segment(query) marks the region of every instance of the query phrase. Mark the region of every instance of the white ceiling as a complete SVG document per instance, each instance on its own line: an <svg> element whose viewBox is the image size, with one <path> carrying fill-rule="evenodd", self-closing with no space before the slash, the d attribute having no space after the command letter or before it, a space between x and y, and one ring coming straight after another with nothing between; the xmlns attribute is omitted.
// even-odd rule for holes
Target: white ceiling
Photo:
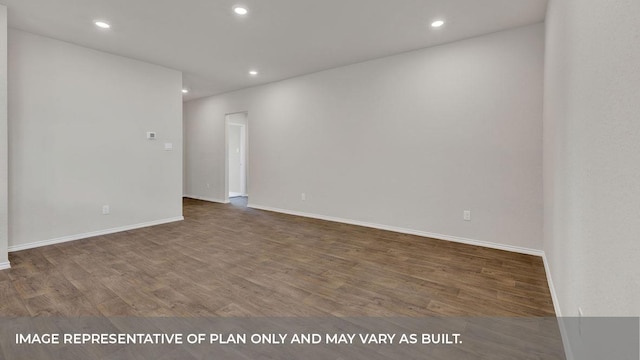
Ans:
<svg viewBox="0 0 640 360"><path fill-rule="evenodd" d="M393 54L543 21L547 0L44 0L0 0L8 7L10 27L157 64L183 71L185 86L191 90L186 99L212 95ZM243 18L233 14L232 9L237 4L245 6L251 11ZM112 30L97 29L92 22L98 18L112 23ZM447 23L435 31L428 25L435 19L444 19ZM248 71L251 67L260 70L260 76L250 78Z"/></svg>

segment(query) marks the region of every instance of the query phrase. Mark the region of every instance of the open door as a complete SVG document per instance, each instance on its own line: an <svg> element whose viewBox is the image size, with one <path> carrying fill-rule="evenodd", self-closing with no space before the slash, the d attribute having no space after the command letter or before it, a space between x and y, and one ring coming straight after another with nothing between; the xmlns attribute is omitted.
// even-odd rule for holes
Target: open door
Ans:
<svg viewBox="0 0 640 360"><path fill-rule="evenodd" d="M247 196L247 113L228 114L226 123L227 127L227 173L228 197L231 198L243 196Z"/></svg>

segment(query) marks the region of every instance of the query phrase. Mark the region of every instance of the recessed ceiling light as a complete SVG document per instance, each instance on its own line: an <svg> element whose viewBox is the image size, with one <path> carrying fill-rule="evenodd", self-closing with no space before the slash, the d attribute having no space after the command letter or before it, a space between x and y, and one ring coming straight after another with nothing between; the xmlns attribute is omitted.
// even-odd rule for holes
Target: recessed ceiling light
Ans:
<svg viewBox="0 0 640 360"><path fill-rule="evenodd" d="M254 76L258 75L258 71L254 70L250 70L252 71L249 71L249 74L253 76Z"/></svg>
<svg viewBox="0 0 640 360"><path fill-rule="evenodd" d="M436 28L438 28L444 25L445 22L442 20L437 20L431 23L431 27Z"/></svg>
<svg viewBox="0 0 640 360"><path fill-rule="evenodd" d="M182 93L185 94L189 93L189 90L185 88L186 89L182 89Z"/></svg>
<svg viewBox="0 0 640 360"><path fill-rule="evenodd" d="M107 29L111 28L111 26L110 24L103 21L95 21L94 24L98 27L103 29Z"/></svg>
<svg viewBox="0 0 640 360"><path fill-rule="evenodd" d="M239 6L235 6L233 10L237 15L246 15L248 13L248 9L244 7Z"/></svg>

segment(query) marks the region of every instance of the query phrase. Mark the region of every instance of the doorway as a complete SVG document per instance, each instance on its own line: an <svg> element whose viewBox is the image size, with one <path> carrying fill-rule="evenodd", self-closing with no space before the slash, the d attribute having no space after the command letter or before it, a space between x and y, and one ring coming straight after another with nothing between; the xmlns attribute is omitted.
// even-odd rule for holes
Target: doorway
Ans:
<svg viewBox="0 0 640 360"><path fill-rule="evenodd" d="M241 112L226 115L226 122L227 144L226 150L227 156L227 195L229 199L241 197L247 197L247 161L248 157L247 146L247 138L248 116L247 112Z"/></svg>

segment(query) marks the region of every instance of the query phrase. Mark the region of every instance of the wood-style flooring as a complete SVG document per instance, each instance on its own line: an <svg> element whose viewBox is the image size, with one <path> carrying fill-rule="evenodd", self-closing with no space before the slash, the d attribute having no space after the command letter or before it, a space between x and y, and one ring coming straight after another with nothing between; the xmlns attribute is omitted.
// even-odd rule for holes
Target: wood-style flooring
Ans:
<svg viewBox="0 0 640 360"><path fill-rule="evenodd" d="M246 208L240 198L227 205L184 199L185 221L17 252L10 254L11 270L0 271L0 316L224 316L435 316L555 316L542 261L537 257L361 227L274 213Z"/></svg>

